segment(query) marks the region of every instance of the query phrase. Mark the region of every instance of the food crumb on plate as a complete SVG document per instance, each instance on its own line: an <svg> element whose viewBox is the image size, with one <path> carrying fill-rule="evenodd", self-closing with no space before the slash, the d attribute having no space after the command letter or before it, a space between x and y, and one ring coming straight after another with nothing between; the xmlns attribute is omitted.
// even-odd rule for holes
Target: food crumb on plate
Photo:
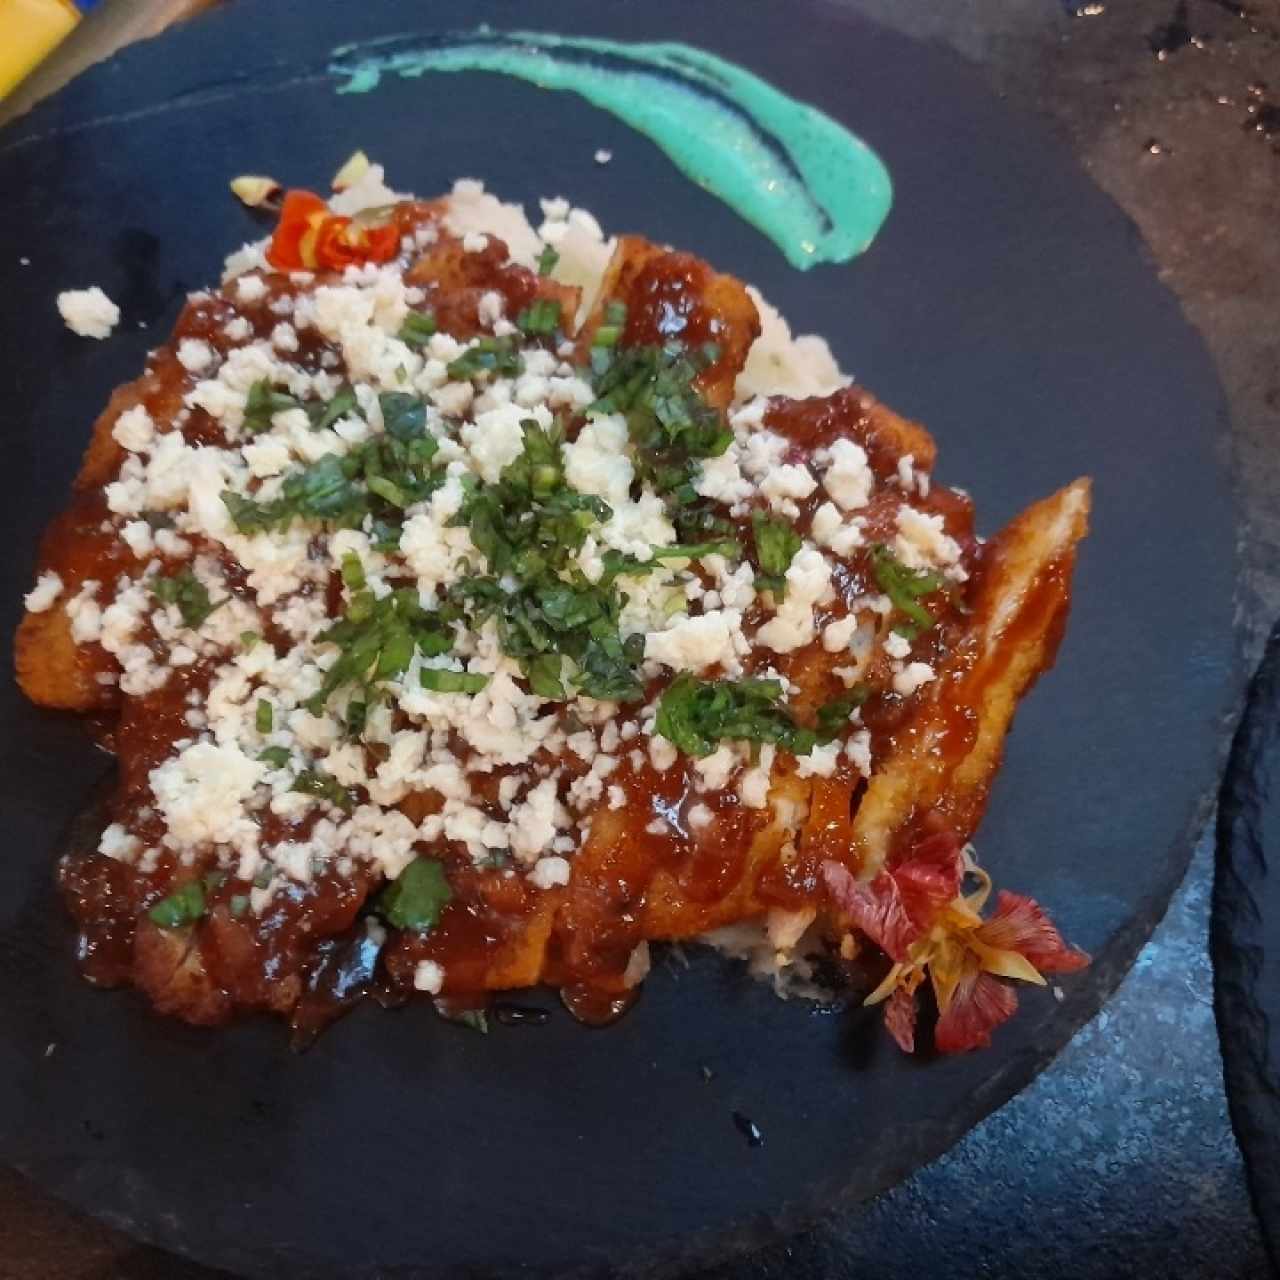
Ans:
<svg viewBox="0 0 1280 1280"><path fill-rule="evenodd" d="M614 154L610 150L602 148L595 151L594 158L596 163L600 165L607 165L612 159Z"/></svg>
<svg viewBox="0 0 1280 1280"><path fill-rule="evenodd" d="M108 337L120 320L120 309L97 285L88 288L63 291L57 295L57 308L68 328L77 335L101 340Z"/></svg>

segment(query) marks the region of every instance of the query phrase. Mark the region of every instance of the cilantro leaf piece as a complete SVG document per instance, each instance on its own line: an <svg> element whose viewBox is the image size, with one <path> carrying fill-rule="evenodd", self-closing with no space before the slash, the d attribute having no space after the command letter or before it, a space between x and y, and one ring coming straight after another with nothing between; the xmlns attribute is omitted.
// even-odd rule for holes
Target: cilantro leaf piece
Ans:
<svg viewBox="0 0 1280 1280"><path fill-rule="evenodd" d="M573 683L583 694L596 699L623 702L635 701L643 696L643 685L635 671L643 657L643 635L633 634L622 640L615 629L598 628L591 636L579 660L579 671L575 674Z"/></svg>
<svg viewBox="0 0 1280 1280"><path fill-rule="evenodd" d="M271 429L273 414L300 407L300 401L291 395L276 390L269 379L263 378L253 383L247 392L244 413L244 428L253 434Z"/></svg>
<svg viewBox="0 0 1280 1280"><path fill-rule="evenodd" d="M296 777L290 790L326 800L346 813L350 813L355 807L355 798L351 791L330 775L318 770L309 769L300 772Z"/></svg>
<svg viewBox="0 0 1280 1280"><path fill-rule="evenodd" d="M409 667L416 649L429 657L449 652L452 639L441 616L422 609L415 588L400 588L378 600L368 588L355 591L342 618L319 635L319 642L336 644L343 652L327 670L319 691L306 704L308 710L319 716L335 691L351 683L361 686L398 676Z"/></svg>
<svg viewBox="0 0 1280 1280"><path fill-rule="evenodd" d="M432 466L439 442L425 430L425 405L417 397L402 393L384 393L381 399L387 433L365 442L344 456L330 453L285 475L278 498L265 502L225 489L221 496L238 531L249 535L288 528L295 519L313 519L340 527L355 528L371 517L381 548L392 549L399 538L400 513L405 507L426 499L444 481L444 470Z"/></svg>
<svg viewBox="0 0 1280 1280"><path fill-rule="evenodd" d="M425 689L434 692L476 694L485 688L491 678L487 675L464 672L447 669L423 667L419 672L421 686Z"/></svg>
<svg viewBox="0 0 1280 1280"><path fill-rule="evenodd" d="M712 753L723 740L772 743L797 754L807 754L817 742L815 731L798 726L784 708L778 705L784 691L780 681L772 679L747 679L736 681L702 681L684 672L671 683L660 698L655 730L688 756L703 757Z"/></svg>
<svg viewBox="0 0 1280 1280"><path fill-rule="evenodd" d="M393 438L405 443L426 436L426 403L416 396L401 392L383 392L378 397L386 431Z"/></svg>
<svg viewBox="0 0 1280 1280"><path fill-rule="evenodd" d="M165 605L176 605L186 628L197 629L223 602L214 603L210 601L208 590L192 571L188 569L171 576L158 576L152 579L150 587L153 596Z"/></svg>
<svg viewBox="0 0 1280 1280"><path fill-rule="evenodd" d="M360 412L356 395L350 384L344 383L329 401L315 401L306 406L312 430L317 431L330 428L340 419Z"/></svg>
<svg viewBox="0 0 1280 1280"><path fill-rule="evenodd" d="M592 339L593 349L602 349L599 358L602 364L609 359L604 349L615 347L621 339L627 318L626 304L618 300L607 303L601 324L597 328Z"/></svg>
<svg viewBox="0 0 1280 1280"><path fill-rule="evenodd" d="M869 695L869 690L863 686L855 686L842 695L826 703L818 709L816 720L816 732L818 744L826 744L840 737L848 726L850 716L855 709L865 703Z"/></svg>
<svg viewBox="0 0 1280 1280"><path fill-rule="evenodd" d="M358 555L353 551L348 551L343 556L340 567L341 578L345 586L354 591L362 590L367 583L363 567Z"/></svg>
<svg viewBox="0 0 1280 1280"><path fill-rule="evenodd" d="M941 590L944 585L942 576L932 572L911 570L904 565L883 544L877 544L872 551L872 565L875 578L882 591L889 597L895 608L921 629L927 630L935 625L936 618L919 602L919 598Z"/></svg>
<svg viewBox="0 0 1280 1280"><path fill-rule="evenodd" d="M561 327L561 304L559 300L548 298L537 298L530 305L519 312L516 319L516 326L528 337L550 337Z"/></svg>
<svg viewBox="0 0 1280 1280"><path fill-rule="evenodd" d="M259 699L256 705L255 718L255 727L260 734L267 734L272 731L274 718L272 705L267 699Z"/></svg>
<svg viewBox="0 0 1280 1280"><path fill-rule="evenodd" d="M434 313L409 311L397 336L404 343L414 349L421 349L437 331L437 324Z"/></svg>
<svg viewBox="0 0 1280 1280"><path fill-rule="evenodd" d="M175 929L194 922L204 916L206 903L203 883L198 877L158 901L147 912L149 919L162 928Z"/></svg>
<svg viewBox="0 0 1280 1280"><path fill-rule="evenodd" d="M759 571L757 578L757 589L769 589L780 601L785 595L786 586L785 573L802 545L802 540L789 523L783 519L771 517L762 511L754 511L752 515L752 528Z"/></svg>
<svg viewBox="0 0 1280 1280"><path fill-rule="evenodd" d="M269 746L259 753L257 760L268 764L275 769L282 768L288 764L291 757L289 749L282 746Z"/></svg>
<svg viewBox="0 0 1280 1280"><path fill-rule="evenodd" d="M516 376L522 371L523 363L511 337L482 337L447 366L448 377L456 381L470 380L482 375L503 376Z"/></svg>
<svg viewBox="0 0 1280 1280"><path fill-rule="evenodd" d="M670 343L664 346L640 346L615 349L605 346L592 346L593 388L598 398L587 410L588 415L622 413L627 419L629 438L636 449L636 476L677 506L698 502L694 486L700 459L722 455L732 441L732 433L718 411L706 403L693 385L706 365L706 353L689 353L681 343Z"/></svg>
<svg viewBox="0 0 1280 1280"><path fill-rule="evenodd" d="M527 659L523 666L524 673L529 683L530 691L537 696L550 700L561 701L565 700L566 694L561 677L563 659L556 653L545 653Z"/></svg>
<svg viewBox="0 0 1280 1280"><path fill-rule="evenodd" d="M435 927L445 906L451 901L453 894L441 863L436 859L420 856L406 866L380 893L377 900L378 911L393 927L424 932Z"/></svg>
<svg viewBox="0 0 1280 1280"><path fill-rule="evenodd" d="M678 559L699 559L711 555L719 555L728 559L734 558L742 554L740 545L735 538L723 538L704 542L688 543L679 543L666 546L655 546L650 549L653 560Z"/></svg>
<svg viewBox="0 0 1280 1280"><path fill-rule="evenodd" d="M545 277L550 275L560 260L560 254L553 246L547 245L542 249L537 262L537 269L540 276Z"/></svg>

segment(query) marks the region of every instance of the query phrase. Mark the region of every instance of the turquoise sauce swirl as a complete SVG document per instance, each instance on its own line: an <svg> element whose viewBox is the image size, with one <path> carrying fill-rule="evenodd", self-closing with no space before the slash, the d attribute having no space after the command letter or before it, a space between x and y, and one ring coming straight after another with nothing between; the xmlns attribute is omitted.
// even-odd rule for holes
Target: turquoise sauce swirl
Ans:
<svg viewBox="0 0 1280 1280"><path fill-rule="evenodd" d="M892 202L892 183L883 162L863 141L816 107L791 97L740 66L702 50L674 42L635 43L525 31L504 32L483 27L471 32L434 38L428 42L344 46L334 51L328 70L342 81L339 93L368 93L388 75L412 79L430 72L482 71L508 75L550 90L574 92L652 140L680 170L772 240L795 268L805 270L819 263L845 263L866 250L884 222Z"/></svg>

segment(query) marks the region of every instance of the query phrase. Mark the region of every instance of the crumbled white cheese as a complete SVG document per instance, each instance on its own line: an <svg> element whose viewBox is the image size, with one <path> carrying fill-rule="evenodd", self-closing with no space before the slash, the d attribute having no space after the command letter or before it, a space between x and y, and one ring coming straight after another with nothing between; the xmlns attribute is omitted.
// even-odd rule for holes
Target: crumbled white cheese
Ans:
<svg viewBox="0 0 1280 1280"><path fill-rule="evenodd" d="M443 987L445 976L445 971L441 965L434 961L425 959L418 962L414 971L413 983L416 990L433 995L439 994Z"/></svg>
<svg viewBox="0 0 1280 1280"><path fill-rule="evenodd" d="M213 348L203 339L185 338L178 343L177 356L180 364L191 373L200 374L210 369L216 358Z"/></svg>
<svg viewBox="0 0 1280 1280"><path fill-rule="evenodd" d="M649 633L645 639L645 658L659 662L677 670L701 671L714 664L730 666L736 663L741 631L742 616L738 610L717 610L690 617L684 614L677 615L664 630Z"/></svg>
<svg viewBox="0 0 1280 1280"><path fill-rule="evenodd" d="M822 554L812 546L804 546L796 554L786 572L787 593L774 616L757 631L756 641L778 652L790 652L812 641L816 633L814 610L833 596L830 580L831 566Z"/></svg>
<svg viewBox="0 0 1280 1280"><path fill-rule="evenodd" d="M561 856L544 856L537 861L528 877L535 886L544 890L569 884L571 869L569 862Z"/></svg>
<svg viewBox="0 0 1280 1280"><path fill-rule="evenodd" d="M895 659L904 659L910 654L911 648L910 641L902 634L896 630L889 632L884 641L884 650L889 657Z"/></svg>
<svg viewBox="0 0 1280 1280"><path fill-rule="evenodd" d="M869 466L866 453L859 445L846 439L835 440L819 461L825 465L822 480L823 486L838 506L847 511L858 509L867 505L874 487L874 476Z"/></svg>
<svg viewBox="0 0 1280 1280"><path fill-rule="evenodd" d="M49 610L64 590L64 584L60 575L53 571L45 571L39 576L33 589L24 596L24 606L29 613L40 613Z"/></svg>
<svg viewBox="0 0 1280 1280"><path fill-rule="evenodd" d="M77 335L101 340L107 338L120 320L120 309L97 285L86 289L64 291L57 295L57 307L67 327Z"/></svg>
<svg viewBox="0 0 1280 1280"><path fill-rule="evenodd" d="M837 653L847 649L859 624L857 615L849 614L828 624L823 630L822 640L824 651L831 653Z"/></svg>
<svg viewBox="0 0 1280 1280"><path fill-rule="evenodd" d="M898 530L894 542L894 555L909 569L923 571L941 568L956 569L961 556L959 544L945 532L944 517L939 514L926 514L910 506L902 506L897 513Z"/></svg>
<svg viewBox="0 0 1280 1280"><path fill-rule="evenodd" d="M156 434L154 421L145 406L139 404L128 409L121 413L112 428L112 436L124 449L136 453L146 452L151 446Z"/></svg>
<svg viewBox="0 0 1280 1280"><path fill-rule="evenodd" d="M235 284L237 297L241 302L250 303L257 301L264 297L267 291L265 283L260 276L253 274L244 274L237 278Z"/></svg>
<svg viewBox="0 0 1280 1280"><path fill-rule="evenodd" d="M936 679L934 669L929 664L922 662L911 662L893 676L893 690L904 697L913 695L922 686Z"/></svg>

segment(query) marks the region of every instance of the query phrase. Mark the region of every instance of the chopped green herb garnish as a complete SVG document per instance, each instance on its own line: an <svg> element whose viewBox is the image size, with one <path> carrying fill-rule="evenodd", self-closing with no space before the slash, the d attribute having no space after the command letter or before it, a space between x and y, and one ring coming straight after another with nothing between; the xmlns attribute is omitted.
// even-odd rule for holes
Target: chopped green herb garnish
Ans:
<svg viewBox="0 0 1280 1280"><path fill-rule="evenodd" d="M427 499L444 480L444 471L432 466L439 442L425 430L426 410L420 398L403 393L384 393L380 398L387 434L373 438L342 457L331 453L284 476L280 497L264 502L226 489L221 496L237 529L247 535L288 528L295 519L315 519L339 527L354 528L371 518L381 546L389 547L398 541L402 508Z"/></svg>
<svg viewBox="0 0 1280 1280"><path fill-rule="evenodd" d="M289 394L275 390L268 378L254 382L247 393L244 414L244 426L252 434L271 429L273 416L277 413L300 407L300 401Z"/></svg>
<svg viewBox="0 0 1280 1280"><path fill-rule="evenodd" d="M562 657L577 663L573 686L590 697L631 701L644 693L636 669L643 655L642 637L621 638L618 625L623 602L610 577L593 584L586 580L573 559L595 522L609 519L613 512L600 498L574 491L565 481L561 448L564 432L558 422L547 428L532 420L525 421L523 452L503 470L498 483L473 491L455 521L468 527L472 542L486 559L490 576L467 579L450 590L451 605L475 627L494 617L503 652L519 661L535 693L546 698L564 698Z"/></svg>
<svg viewBox="0 0 1280 1280"><path fill-rule="evenodd" d="M328 402L319 401L308 404L307 409L312 429L317 431L330 428L342 418L359 412L358 402L354 389L345 382Z"/></svg>
<svg viewBox="0 0 1280 1280"><path fill-rule="evenodd" d="M363 589L367 583L363 566L358 555L353 551L349 551L344 554L340 567L341 575L344 585L354 592Z"/></svg>
<svg viewBox="0 0 1280 1280"><path fill-rule="evenodd" d="M537 263L538 274L543 277L549 276L560 260L560 254L552 245L546 245L540 253Z"/></svg>
<svg viewBox="0 0 1280 1280"><path fill-rule="evenodd" d="M267 734L271 732L273 727L273 709L271 703L265 699L261 699L257 702L255 718L255 727L260 734Z"/></svg>
<svg viewBox="0 0 1280 1280"><path fill-rule="evenodd" d="M291 790L326 800L345 812L351 812L355 805L355 798L349 789L343 786L332 776L318 770L303 770L295 779Z"/></svg>
<svg viewBox="0 0 1280 1280"><path fill-rule="evenodd" d="M171 576L157 576L151 580L150 589L155 598L165 605L176 605L185 626L194 630L202 625L222 602L212 603L206 586L188 569Z"/></svg>
<svg viewBox="0 0 1280 1280"><path fill-rule="evenodd" d="M699 559L712 555L717 555L727 558L737 557L741 552L741 547L735 538L724 538L697 543L679 543L667 546L656 546L651 549L652 558L656 560L673 559Z"/></svg>
<svg viewBox="0 0 1280 1280"><path fill-rule="evenodd" d="M626 320L627 312L625 304L619 301L612 301L606 307L604 316L601 323L597 328L592 338L592 348L608 349L616 346L622 335Z"/></svg>
<svg viewBox="0 0 1280 1280"><path fill-rule="evenodd" d="M409 346L416 349L425 345L437 331L436 317L430 312L411 312L407 315L397 337Z"/></svg>
<svg viewBox="0 0 1280 1280"><path fill-rule="evenodd" d="M377 908L388 923L397 928L410 929L425 932L438 924L441 913L453 896L441 863L434 858L418 857L403 868L398 877L384 888L377 899Z"/></svg>
<svg viewBox="0 0 1280 1280"><path fill-rule="evenodd" d="M699 356L689 354L682 345L673 343L663 347L592 348L593 386L598 399L587 409L588 414L622 413L627 419L629 437L636 450L636 475L677 508L699 501L694 487L700 459L722 455L732 441L732 433L719 413L702 399L693 385L705 365Z"/></svg>
<svg viewBox="0 0 1280 1280"><path fill-rule="evenodd" d="M247 630L240 634L240 642L243 649L247 652L251 651L262 638L259 634L253 631Z"/></svg>
<svg viewBox="0 0 1280 1280"><path fill-rule="evenodd" d="M204 887L201 879L194 879L155 903L147 912L149 919L162 928L175 929L194 922L203 916L206 904Z"/></svg>
<svg viewBox="0 0 1280 1280"><path fill-rule="evenodd" d="M563 661L559 653L545 653L527 659L524 664L524 672L529 683L530 691L538 697L558 701L565 700L566 694L561 677Z"/></svg>
<svg viewBox="0 0 1280 1280"><path fill-rule="evenodd" d="M816 732L819 743L828 743L841 736L848 725L852 712L865 703L869 695L869 690L862 686L855 686L844 694L826 703L818 710L816 718Z"/></svg>
<svg viewBox="0 0 1280 1280"><path fill-rule="evenodd" d="M876 545L872 552L873 571L878 584L896 608L920 629L926 630L935 625L936 618L919 602L919 598L941 590L945 583L940 575L932 572L911 570L905 566L883 545Z"/></svg>
<svg viewBox="0 0 1280 1280"><path fill-rule="evenodd" d="M752 513L752 526L759 572L756 578L756 587L761 590L770 590L779 601L784 597L786 586L785 573L802 545L802 540L789 523L783 519L771 517L760 511Z"/></svg>
<svg viewBox="0 0 1280 1280"><path fill-rule="evenodd" d="M327 670L319 692L305 704L313 714L320 715L334 692L351 683L365 688L371 683L397 676L408 668L416 650L431 658L450 651L452 637L448 627L441 617L421 609L416 588L400 588L379 599L368 588L357 590L347 606L344 618L319 635L319 642L336 644L343 652Z"/></svg>
<svg viewBox="0 0 1280 1280"><path fill-rule="evenodd" d="M390 436L404 443L426 437L426 405L419 397L398 391L379 394L379 402L383 417L385 429Z"/></svg>
<svg viewBox="0 0 1280 1280"><path fill-rule="evenodd" d="M420 669L419 675L421 685L424 689L435 692L474 694L485 688L491 678L487 675L463 672L447 669L425 667Z"/></svg>
<svg viewBox="0 0 1280 1280"><path fill-rule="evenodd" d="M781 681L770 679L746 679L738 681L702 681L684 672L663 692L656 719L656 731L685 753L699 758L711 754L722 740L773 743L797 754L807 754L817 742L815 731L799 727L779 703L784 691Z"/></svg>
<svg viewBox="0 0 1280 1280"><path fill-rule="evenodd" d="M269 746L259 753L257 760L266 763L275 769L283 768L289 763L291 756L290 750L282 746Z"/></svg>
<svg viewBox="0 0 1280 1280"><path fill-rule="evenodd" d="M365 700L352 699L348 705L346 713L346 731L349 737L357 739L363 736L367 720L368 710L368 704Z"/></svg>
<svg viewBox="0 0 1280 1280"><path fill-rule="evenodd" d="M549 337L561 327L561 304L558 299L538 298L520 312L516 319L517 327L528 337Z"/></svg>
<svg viewBox="0 0 1280 1280"><path fill-rule="evenodd" d="M522 360L511 337L483 337L448 365L447 372L450 378L456 380L469 380L485 374L496 376L517 376L522 370Z"/></svg>
<svg viewBox="0 0 1280 1280"><path fill-rule="evenodd" d="M250 899L248 895L242 894L234 894L230 896L228 904L230 913L234 918L240 918L244 916L248 910L250 903Z"/></svg>

